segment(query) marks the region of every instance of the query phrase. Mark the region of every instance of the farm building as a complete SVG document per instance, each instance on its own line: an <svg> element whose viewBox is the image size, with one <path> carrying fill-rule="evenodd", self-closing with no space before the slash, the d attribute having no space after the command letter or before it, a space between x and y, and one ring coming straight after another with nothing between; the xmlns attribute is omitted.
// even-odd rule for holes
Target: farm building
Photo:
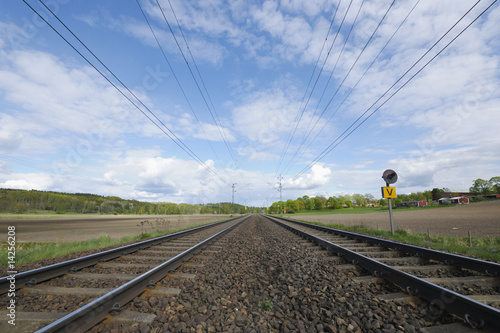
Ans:
<svg viewBox="0 0 500 333"><path fill-rule="evenodd" d="M469 198L462 196L457 196L459 197L443 198L439 199L439 203L440 205L445 204L469 204Z"/></svg>
<svg viewBox="0 0 500 333"><path fill-rule="evenodd" d="M425 201L403 201L401 205L401 206L412 207L425 207L429 204Z"/></svg>

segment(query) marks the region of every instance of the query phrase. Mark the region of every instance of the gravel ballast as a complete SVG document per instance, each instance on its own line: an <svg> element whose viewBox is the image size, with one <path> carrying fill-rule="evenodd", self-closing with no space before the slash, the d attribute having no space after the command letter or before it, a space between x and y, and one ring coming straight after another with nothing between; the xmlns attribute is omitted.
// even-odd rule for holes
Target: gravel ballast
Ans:
<svg viewBox="0 0 500 333"><path fill-rule="evenodd" d="M420 332L425 327L455 321L453 316L436 313L427 305L378 300L377 295L401 291L390 284L359 284L350 278L364 274L361 269L339 269L339 260L332 256L318 255L318 248L260 216L252 216L247 222L218 241L190 261L190 265L182 265L176 272L194 274L195 278L167 278L158 283L158 287L180 288L180 294L171 296L136 297L124 310L156 314L154 321L149 324L129 324L119 328L102 323L91 332L298 332Z"/></svg>

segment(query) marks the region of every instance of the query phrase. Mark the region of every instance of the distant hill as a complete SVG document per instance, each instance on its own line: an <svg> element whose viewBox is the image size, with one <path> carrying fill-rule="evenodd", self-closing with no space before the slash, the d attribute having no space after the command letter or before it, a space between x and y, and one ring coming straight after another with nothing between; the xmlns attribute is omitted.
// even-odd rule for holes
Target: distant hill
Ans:
<svg viewBox="0 0 500 333"><path fill-rule="evenodd" d="M82 193L67 193L48 191L9 189L0 189L0 213L14 213L18 214L31 213L54 212L60 214L68 213L97 214L218 214L231 214L231 204L232 203L199 204L154 203L123 199L113 196L102 196L94 194ZM260 212L262 208L250 207L245 211L245 206L237 204L233 205L232 213L247 213Z"/></svg>

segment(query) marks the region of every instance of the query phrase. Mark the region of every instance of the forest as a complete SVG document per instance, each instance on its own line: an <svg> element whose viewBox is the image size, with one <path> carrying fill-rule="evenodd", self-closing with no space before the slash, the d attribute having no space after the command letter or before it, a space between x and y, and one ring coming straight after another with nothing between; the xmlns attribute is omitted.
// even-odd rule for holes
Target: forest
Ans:
<svg viewBox="0 0 500 333"><path fill-rule="evenodd" d="M50 213L64 214L68 213L77 214L121 214L158 215L163 214L167 215L176 214L229 214L252 213L262 212L262 208L252 207L246 207L235 203L234 205L226 202L220 203L199 204L173 203L155 203L123 199L113 196L102 196L94 194L82 193L65 193L48 191L9 189L0 189L0 213L12 213L16 214L31 213Z"/></svg>

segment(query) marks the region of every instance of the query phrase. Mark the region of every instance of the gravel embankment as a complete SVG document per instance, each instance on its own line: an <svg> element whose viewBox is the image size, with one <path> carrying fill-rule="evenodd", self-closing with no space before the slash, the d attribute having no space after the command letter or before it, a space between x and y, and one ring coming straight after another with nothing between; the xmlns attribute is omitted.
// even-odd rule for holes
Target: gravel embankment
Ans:
<svg viewBox="0 0 500 333"><path fill-rule="evenodd" d="M342 270L335 267L339 261L334 258L318 254L317 249L300 243L300 238L257 216L253 216L242 226L233 231L207 249L212 251L221 245L225 248L215 253L203 254L199 259L193 258L192 263L205 264L201 267L181 266L178 271L197 275L194 279L164 279L158 285L182 289L178 296L141 298L137 297L123 309L157 314L152 325L135 325L119 328L120 332L335 332L421 332L423 327L454 321L453 315L440 316L438 320L427 305L402 304L377 300L377 295L400 291L391 285L357 284L350 278L364 273L354 270ZM91 332L118 332L118 329L100 325Z"/></svg>

